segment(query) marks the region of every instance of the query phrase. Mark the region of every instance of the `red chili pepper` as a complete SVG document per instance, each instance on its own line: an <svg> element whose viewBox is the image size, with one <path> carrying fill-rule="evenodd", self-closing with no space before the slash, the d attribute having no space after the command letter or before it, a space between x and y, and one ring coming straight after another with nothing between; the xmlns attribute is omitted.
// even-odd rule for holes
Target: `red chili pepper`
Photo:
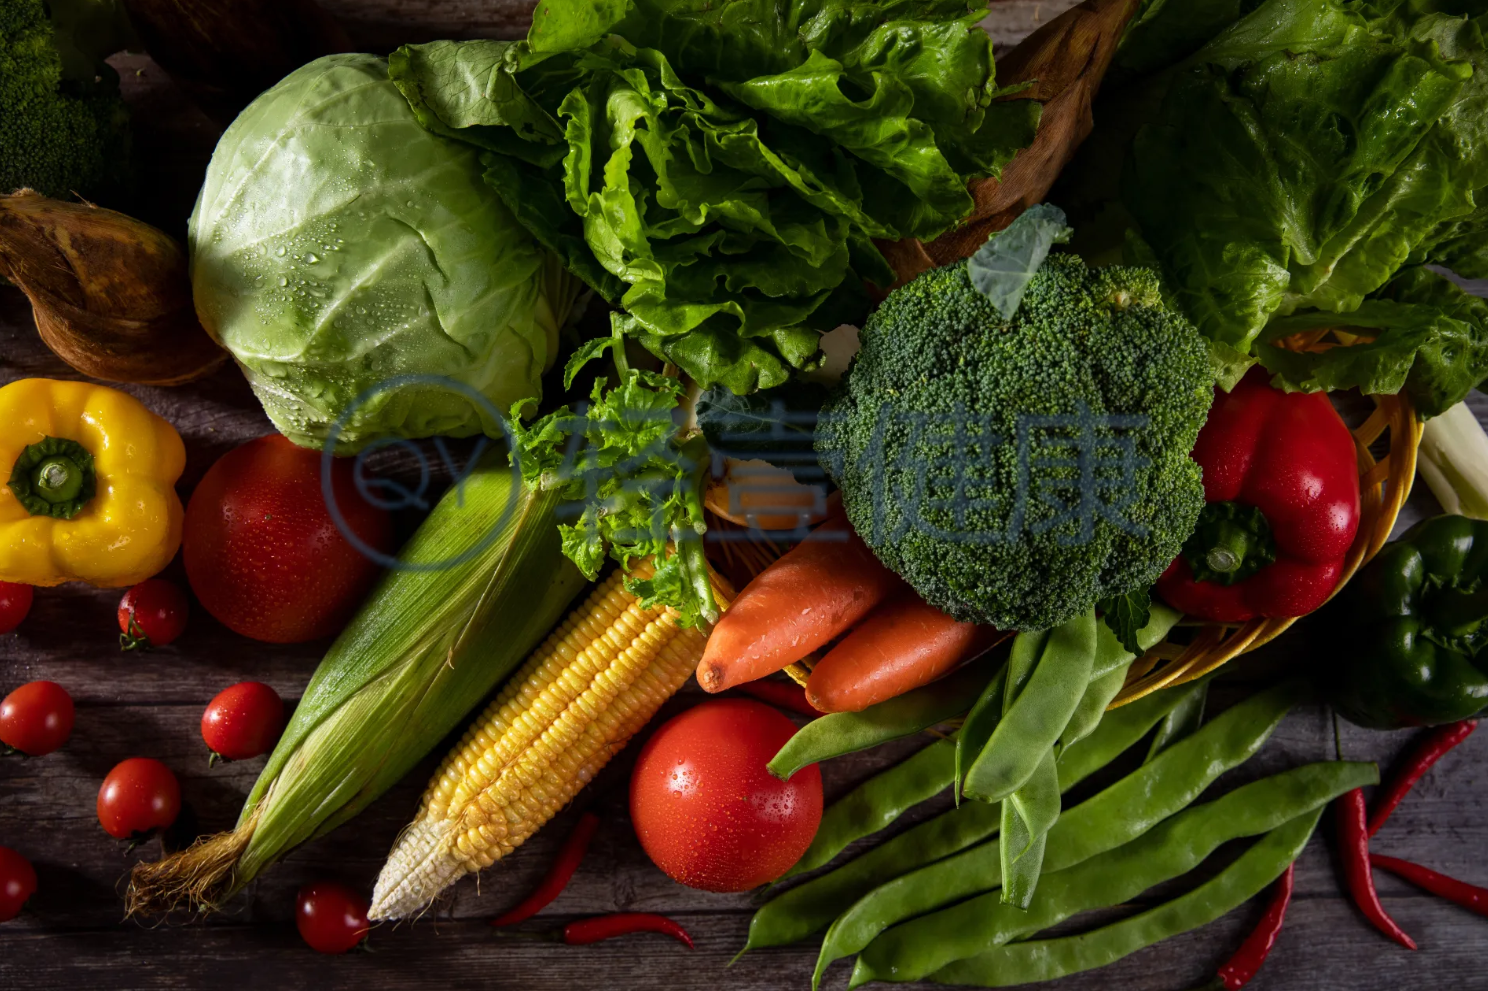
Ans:
<svg viewBox="0 0 1488 991"><path fill-rule="evenodd" d="M639 932L652 932L667 935L683 943L690 949L695 948L691 937L681 925L664 916L647 913L615 913L572 922L564 927L563 942L570 945L584 945Z"/></svg>
<svg viewBox="0 0 1488 991"><path fill-rule="evenodd" d="M1481 915L1488 916L1488 889L1472 885L1411 862L1388 856L1373 854L1370 859L1372 864L1415 884L1427 891Z"/></svg>
<svg viewBox="0 0 1488 991"><path fill-rule="evenodd" d="M803 688L793 682L786 682L771 678L766 678L743 683L735 687L738 691L777 707L813 717L823 715L808 700Z"/></svg>
<svg viewBox="0 0 1488 991"><path fill-rule="evenodd" d="M1324 394L1285 393L1270 386L1265 370L1256 368L1228 393L1216 389L1215 401L1190 457L1202 468L1206 502L1193 535L1156 585L1160 595L1172 606L1192 616L1220 622L1241 622L1260 616L1299 616L1319 608L1335 590L1359 524L1360 492L1354 439Z"/></svg>
<svg viewBox="0 0 1488 991"><path fill-rule="evenodd" d="M494 927L513 925L530 918L557 898L566 887L583 859L599 824L598 816L585 811L565 841L548 872L538 886L518 905L491 922Z"/></svg>
<svg viewBox="0 0 1488 991"><path fill-rule="evenodd" d="M1337 807L1340 853L1347 886L1355 903L1367 918L1379 931L1408 949L1415 950L1417 945L1390 917L1379 900L1374 884L1370 863L1363 791L1357 788L1338 798Z"/></svg>
<svg viewBox="0 0 1488 991"><path fill-rule="evenodd" d="M1368 823L1368 835L1373 838L1414 785L1435 763L1469 736L1477 726L1477 720L1464 720L1432 729L1423 737L1395 776L1378 796Z"/></svg>
<svg viewBox="0 0 1488 991"><path fill-rule="evenodd" d="M1268 907L1256 927L1227 962L1219 968L1215 981L1205 987L1205 991L1237 991L1252 980L1273 949L1281 931L1294 888L1294 866L1290 866L1279 879Z"/></svg>

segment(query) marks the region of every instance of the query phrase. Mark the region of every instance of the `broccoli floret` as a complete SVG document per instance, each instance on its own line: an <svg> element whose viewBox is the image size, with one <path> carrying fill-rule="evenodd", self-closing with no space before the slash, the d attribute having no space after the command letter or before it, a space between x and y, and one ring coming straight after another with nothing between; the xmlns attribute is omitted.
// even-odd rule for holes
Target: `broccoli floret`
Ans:
<svg viewBox="0 0 1488 991"><path fill-rule="evenodd" d="M816 447L840 487L849 521L884 563L905 578L927 601L957 618L1014 630L1051 628L1102 599L1149 586L1177 555L1205 503L1200 468L1188 457L1214 395L1204 339L1184 317L1163 305L1156 273L1138 267L1089 268L1075 255L1051 255L1034 276L1010 321L971 282L966 261L925 273L889 296L863 327L861 353L826 407Z"/></svg>
<svg viewBox="0 0 1488 991"><path fill-rule="evenodd" d="M80 58L83 39L63 38L69 49L65 60L54 24L44 0L0 0L0 194L28 186L53 197L70 197L73 193L104 199L126 188L128 172L128 112L120 96L117 74L99 58ZM89 44L101 42L100 18L115 16L107 4L78 5L59 0L70 19L90 32Z"/></svg>

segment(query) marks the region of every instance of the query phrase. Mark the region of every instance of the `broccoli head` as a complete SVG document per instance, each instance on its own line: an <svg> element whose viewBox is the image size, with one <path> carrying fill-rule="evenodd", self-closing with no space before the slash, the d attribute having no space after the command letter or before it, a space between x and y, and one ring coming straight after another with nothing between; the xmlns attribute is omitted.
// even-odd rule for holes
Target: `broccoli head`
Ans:
<svg viewBox="0 0 1488 991"><path fill-rule="evenodd" d="M101 58L124 46L116 26L122 18L113 3L100 0L57 0L52 11L43 0L0 0L0 194L28 186L52 197L68 197L74 193L103 199L125 188L128 172L128 113L119 93L118 76ZM57 25L66 25L66 35Z"/></svg>
<svg viewBox="0 0 1488 991"><path fill-rule="evenodd" d="M1009 320L974 286L965 261L925 273L889 295L863 327L861 352L824 410L816 448L839 486L850 522L883 562L907 580L928 602L957 618L1014 630L1051 628L1102 599L1150 585L1177 555L1205 503L1200 468L1188 457L1214 395L1204 339L1184 317L1164 305L1156 273L1139 267L1088 268L1078 256L1055 254L1037 270Z"/></svg>

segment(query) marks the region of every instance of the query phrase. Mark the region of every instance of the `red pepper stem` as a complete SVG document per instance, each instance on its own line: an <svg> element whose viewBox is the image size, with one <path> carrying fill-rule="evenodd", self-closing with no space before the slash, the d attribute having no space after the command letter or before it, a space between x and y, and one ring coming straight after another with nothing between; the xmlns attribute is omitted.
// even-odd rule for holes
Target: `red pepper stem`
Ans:
<svg viewBox="0 0 1488 991"><path fill-rule="evenodd" d="M1469 884L1412 862L1377 854L1371 856L1371 863L1412 883L1431 893L1481 915L1488 916L1488 889Z"/></svg>
<svg viewBox="0 0 1488 991"><path fill-rule="evenodd" d="M1377 797L1374 810L1369 818L1367 833L1371 838L1377 833L1420 778L1445 755L1471 735L1477 724L1477 720L1465 720L1435 728L1423 736L1401 768Z"/></svg>
<svg viewBox="0 0 1488 991"><path fill-rule="evenodd" d="M1216 526L1213 531L1214 539L1206 554L1206 560L1210 568L1215 571L1227 574L1238 570L1244 560L1251 543L1251 535L1243 528L1226 521Z"/></svg>
<svg viewBox="0 0 1488 991"><path fill-rule="evenodd" d="M546 875L536 888L516 906L492 921L492 925L497 927L513 925L532 917L558 897L568 884L582 861L599 824L599 818L592 813L585 811L567 838Z"/></svg>
<svg viewBox="0 0 1488 991"><path fill-rule="evenodd" d="M1369 921L1383 934L1410 950L1417 949L1415 942L1396 924L1383 907L1376 892L1370 865L1363 789L1357 788L1340 797L1337 802L1338 835L1341 859L1347 887L1356 905Z"/></svg>

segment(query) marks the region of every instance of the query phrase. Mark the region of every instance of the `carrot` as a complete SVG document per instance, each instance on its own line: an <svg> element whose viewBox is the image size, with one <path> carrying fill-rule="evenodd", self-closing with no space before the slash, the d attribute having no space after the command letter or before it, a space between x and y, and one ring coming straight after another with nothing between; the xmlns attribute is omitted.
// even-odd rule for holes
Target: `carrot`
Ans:
<svg viewBox="0 0 1488 991"><path fill-rule="evenodd" d="M760 573L740 593L713 630L696 673L698 682L707 692L715 693L765 676L799 660L853 626L881 602L904 587L901 580L881 564L840 515L830 518L802 542Z"/></svg>
<svg viewBox="0 0 1488 991"><path fill-rule="evenodd" d="M807 683L807 697L813 706L825 712L858 711L933 681L995 641L999 631L954 619L925 602L911 590L892 599L857 626L815 666Z"/></svg>

